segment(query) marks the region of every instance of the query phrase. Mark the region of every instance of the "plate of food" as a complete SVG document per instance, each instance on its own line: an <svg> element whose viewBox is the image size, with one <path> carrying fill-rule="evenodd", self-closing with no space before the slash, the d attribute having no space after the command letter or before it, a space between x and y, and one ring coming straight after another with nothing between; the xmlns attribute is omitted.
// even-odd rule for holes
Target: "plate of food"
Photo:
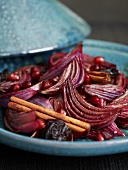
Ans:
<svg viewBox="0 0 128 170"><path fill-rule="evenodd" d="M66 156L92 156L112 154L126 152L128 151L128 90L127 92L128 81L127 77L128 73L128 46L104 41L88 39L70 49L63 51L55 51L50 55L43 54L26 57L21 57L25 62L15 65L16 62L21 60L15 56L11 62L11 68L10 65L10 60L6 58L3 58L3 68L1 68L0 97L0 104L1 108L0 113L0 142L15 148L43 154Z"/></svg>

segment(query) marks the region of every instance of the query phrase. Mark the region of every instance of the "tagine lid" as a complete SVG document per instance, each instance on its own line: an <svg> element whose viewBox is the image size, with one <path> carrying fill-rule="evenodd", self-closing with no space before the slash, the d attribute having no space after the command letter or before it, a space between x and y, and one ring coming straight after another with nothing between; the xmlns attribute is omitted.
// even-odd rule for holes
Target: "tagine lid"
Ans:
<svg viewBox="0 0 128 170"><path fill-rule="evenodd" d="M91 30L90 25L84 20L60 2L56 0L40 0L42 1L34 0L18 0L14 1L12 0L8 1L4 0L1 0L0 5L1 8L0 13L1 18L0 23L1 27L0 28L0 57L12 56L14 55L39 52L65 48L69 46L74 45L79 42L83 40L90 34Z"/></svg>

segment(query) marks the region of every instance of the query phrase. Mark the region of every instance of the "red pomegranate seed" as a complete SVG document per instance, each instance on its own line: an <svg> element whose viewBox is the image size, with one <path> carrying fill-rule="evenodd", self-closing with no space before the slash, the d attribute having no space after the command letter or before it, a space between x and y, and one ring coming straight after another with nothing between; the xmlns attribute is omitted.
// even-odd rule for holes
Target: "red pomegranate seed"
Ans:
<svg viewBox="0 0 128 170"><path fill-rule="evenodd" d="M19 91L21 88L20 84L14 84L10 87L9 91L11 92L15 91Z"/></svg>
<svg viewBox="0 0 128 170"><path fill-rule="evenodd" d="M91 84L92 80L90 76L86 73L85 74L84 79L84 83L87 84Z"/></svg>
<svg viewBox="0 0 128 170"><path fill-rule="evenodd" d="M66 115L66 113L64 109L60 108L59 107L56 111L56 112Z"/></svg>
<svg viewBox="0 0 128 170"><path fill-rule="evenodd" d="M100 133L99 132L96 136L96 140L99 141L104 141L104 136Z"/></svg>
<svg viewBox="0 0 128 170"><path fill-rule="evenodd" d="M46 124L44 120L42 119L37 119L37 121L39 125L39 129L42 129L46 127Z"/></svg>
<svg viewBox="0 0 128 170"><path fill-rule="evenodd" d="M31 75L32 80L39 80L40 76L40 71L35 71L37 72L33 72Z"/></svg>
<svg viewBox="0 0 128 170"><path fill-rule="evenodd" d="M92 65L90 68L90 71L100 71L100 66L95 64L96 65Z"/></svg>
<svg viewBox="0 0 128 170"><path fill-rule="evenodd" d="M40 71L38 67L34 66L31 68L30 74L31 72L31 74L37 71Z"/></svg>
<svg viewBox="0 0 128 170"><path fill-rule="evenodd" d="M58 82L59 78L58 76L55 77L50 79L50 81L54 84Z"/></svg>
<svg viewBox="0 0 128 170"><path fill-rule="evenodd" d="M94 58L94 64L96 65L100 65L104 62L104 58L100 56L98 56Z"/></svg>
<svg viewBox="0 0 128 170"><path fill-rule="evenodd" d="M46 80L42 82L42 86L41 89L44 90L51 87L52 85L51 81L47 80Z"/></svg>
<svg viewBox="0 0 128 170"><path fill-rule="evenodd" d="M32 66L30 73L32 80L39 80L41 74L39 68L34 66L33 68Z"/></svg>
<svg viewBox="0 0 128 170"><path fill-rule="evenodd" d="M14 73L13 73L9 74L9 76L7 78L7 80L12 81L17 81L21 78L18 77L20 76Z"/></svg>
<svg viewBox="0 0 128 170"><path fill-rule="evenodd" d="M102 107L106 105L106 101L102 98L99 98L99 101L97 107Z"/></svg>
<svg viewBox="0 0 128 170"><path fill-rule="evenodd" d="M25 81L22 85L23 88L27 88L31 86L32 86L32 82L30 81Z"/></svg>
<svg viewBox="0 0 128 170"><path fill-rule="evenodd" d="M94 96L91 96L89 100L91 104L98 105L100 100L100 98L96 95L92 95Z"/></svg>

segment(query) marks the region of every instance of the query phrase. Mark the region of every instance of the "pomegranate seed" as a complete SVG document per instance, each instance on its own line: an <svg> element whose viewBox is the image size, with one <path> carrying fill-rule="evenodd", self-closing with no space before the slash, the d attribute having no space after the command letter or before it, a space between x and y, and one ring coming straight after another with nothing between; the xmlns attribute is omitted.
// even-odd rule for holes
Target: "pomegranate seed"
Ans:
<svg viewBox="0 0 128 170"><path fill-rule="evenodd" d="M39 129L42 129L46 127L46 124L44 120L42 119L37 119L37 121L39 125Z"/></svg>
<svg viewBox="0 0 128 170"><path fill-rule="evenodd" d="M102 107L106 105L106 101L102 98L99 98L99 102L97 106L98 107Z"/></svg>
<svg viewBox="0 0 128 170"><path fill-rule="evenodd" d="M31 74L37 71L40 71L38 67L34 66L35 67L32 67L30 72Z"/></svg>
<svg viewBox="0 0 128 170"><path fill-rule="evenodd" d="M96 65L100 65L104 62L104 58L100 56L98 56L94 58L94 64Z"/></svg>
<svg viewBox="0 0 128 170"><path fill-rule="evenodd" d="M99 141L104 141L104 136L100 133L99 132L96 136L96 140Z"/></svg>
<svg viewBox="0 0 128 170"><path fill-rule="evenodd" d="M66 115L66 113L64 109L60 108L59 107L56 111L56 112Z"/></svg>
<svg viewBox="0 0 128 170"><path fill-rule="evenodd" d="M51 87L52 85L51 81L47 80L46 80L42 82L42 86L41 89L44 90Z"/></svg>
<svg viewBox="0 0 128 170"><path fill-rule="evenodd" d="M89 100L91 104L98 105L99 103L100 98L96 95L92 95L94 96L91 96Z"/></svg>
<svg viewBox="0 0 128 170"><path fill-rule="evenodd" d="M10 87L9 91L11 92L15 91L19 91L21 88L20 84L14 84Z"/></svg>
<svg viewBox="0 0 128 170"><path fill-rule="evenodd" d="M22 86L24 89L29 87L32 86L32 82L30 81L25 81L22 85Z"/></svg>
<svg viewBox="0 0 128 170"><path fill-rule="evenodd" d="M100 66L95 64L96 65L92 65L90 68L90 71L100 71Z"/></svg>
<svg viewBox="0 0 128 170"><path fill-rule="evenodd" d="M58 76L55 77L50 79L50 81L54 84L58 82L59 78Z"/></svg>
<svg viewBox="0 0 128 170"><path fill-rule="evenodd" d="M7 80L12 81L17 81L21 78L18 77L20 76L14 73L13 73L9 74L9 76L7 78Z"/></svg>
<svg viewBox="0 0 128 170"><path fill-rule="evenodd" d="M33 68L32 66L30 73L32 80L39 80L41 74L39 68L34 66Z"/></svg>
<svg viewBox="0 0 128 170"><path fill-rule="evenodd" d="M85 74L84 79L84 83L87 84L91 84L92 80L90 76L86 73Z"/></svg>
<svg viewBox="0 0 128 170"><path fill-rule="evenodd" d="M37 71L32 73L31 72L31 76L32 80L39 80L40 76L40 71Z"/></svg>

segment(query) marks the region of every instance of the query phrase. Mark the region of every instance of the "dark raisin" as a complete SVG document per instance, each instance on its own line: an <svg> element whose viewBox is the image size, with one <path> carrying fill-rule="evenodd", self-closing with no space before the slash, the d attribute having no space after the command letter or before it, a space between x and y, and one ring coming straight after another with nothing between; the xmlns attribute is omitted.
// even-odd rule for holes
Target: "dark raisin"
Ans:
<svg viewBox="0 0 128 170"><path fill-rule="evenodd" d="M72 141L73 137L73 134L69 127L65 124L63 120L57 119L55 120L48 120L46 123L46 128L42 129L40 132L40 137L46 139L54 140L63 141Z"/></svg>

